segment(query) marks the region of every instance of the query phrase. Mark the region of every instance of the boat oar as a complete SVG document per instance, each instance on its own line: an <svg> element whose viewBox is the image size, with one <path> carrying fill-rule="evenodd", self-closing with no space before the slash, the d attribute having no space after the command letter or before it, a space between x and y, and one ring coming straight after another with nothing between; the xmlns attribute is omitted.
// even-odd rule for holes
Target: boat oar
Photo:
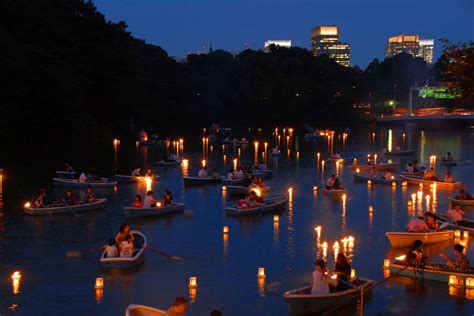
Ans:
<svg viewBox="0 0 474 316"><path fill-rule="evenodd" d="M148 249L158 254L162 255L171 259L177 260L181 260L185 258L183 258L178 256L173 256L163 252L157 249L153 248L149 246L146 246L145 249Z"/></svg>

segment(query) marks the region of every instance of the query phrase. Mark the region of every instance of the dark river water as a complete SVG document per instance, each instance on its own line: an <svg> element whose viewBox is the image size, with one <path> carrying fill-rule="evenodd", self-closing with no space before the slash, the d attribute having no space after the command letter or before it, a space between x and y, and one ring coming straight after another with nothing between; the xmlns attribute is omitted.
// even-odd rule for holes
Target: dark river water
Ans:
<svg viewBox="0 0 474 316"><path fill-rule="evenodd" d="M354 182L347 168L341 165L337 172L348 189L346 200L330 198L322 193L322 179L336 172L334 164L326 164L323 168L316 158L319 151L321 160L329 155L331 147L349 157L364 157L370 151L379 151L384 147L400 145L417 149L414 157L393 158L402 165L416 158L423 165L429 165L429 155L437 155L438 159L448 151L463 162L452 170L455 178L463 181L472 190L474 167L474 136L467 130L429 130L381 129L374 131L361 130L350 134L347 138L336 136L331 144L326 141L304 142L302 134L289 140L289 155L285 144L283 157L268 159L269 167L275 171L273 179L268 181L274 194L286 194L289 187L293 188L292 200L285 211L280 212L279 224L275 224L272 215L241 218L227 217L224 212L224 207L237 201L226 196L220 185L201 187L183 188L182 172L195 175L204 156L200 135L184 139L184 155L189 161L189 167L157 168L156 163L163 153L159 150L122 143L115 152L111 142L101 151L92 152L85 148L77 154L65 153L52 160L25 158L4 171L0 196L0 315L123 315L128 304L142 304L166 309L176 296L192 296L188 315L208 315L212 309L220 309L224 315L288 315L288 309L282 295L284 291L303 286L310 282L314 259L325 255L321 246L324 241L328 244L326 256L332 268L334 260L333 242L339 241L341 250L350 255L357 275L378 281L384 278L383 263L384 258L402 254L407 250L392 250L384 232L403 230L409 218L428 209L445 212L448 206L448 197L455 193L437 189L436 196L426 187L421 201L412 209L407 209L407 202L419 188L373 184L370 188L363 182ZM136 194L146 192L143 184L120 185L117 190L95 192L108 200L105 211L67 215L33 217L23 213L22 204L34 198L39 187L50 184L55 168L64 164L65 160L71 160L77 169L87 169L94 173L114 174L114 170L128 175L135 166L151 167L162 178L153 184L153 190L160 198L165 189L170 189L176 201L182 201L187 205L184 213L164 217L130 220L131 227L146 234L150 246L185 259L175 261L149 251L143 264L131 271L105 270L100 268L98 247L115 234L125 218L122 207L130 204ZM471 315L474 311L474 304L465 293L450 295L448 284L441 282L423 281L397 276L374 289L372 298L364 302L364 314L369 315ZM243 162L254 162L254 138L260 141L259 152L263 152L263 141L273 142L271 137L256 136L239 151L238 147L215 145L204 149L209 166L224 174L236 158ZM432 260L442 262L435 254L443 250L450 252L453 241L426 248ZM95 277L104 277L104 293L95 293ZM14 288L10 275L17 270L23 274L18 288ZM197 276L198 287L194 294L189 292L188 283L191 276ZM264 266L267 277L264 283L257 281L257 269ZM341 238L354 236L354 246L344 249ZM474 246L468 241L468 258L474 263ZM65 189L51 188L51 196L63 195ZM314 232L315 226L323 226L320 240ZM72 251L80 251L81 257L65 256ZM226 238L222 233L223 226L228 226L230 231ZM339 314L353 314L356 309L348 309ZM446 169L437 164L439 175ZM321 189L313 193L314 184ZM370 205L374 211L371 216L368 211ZM428 205L425 195L431 195ZM282 135L282 143L286 143L286 137Z"/></svg>

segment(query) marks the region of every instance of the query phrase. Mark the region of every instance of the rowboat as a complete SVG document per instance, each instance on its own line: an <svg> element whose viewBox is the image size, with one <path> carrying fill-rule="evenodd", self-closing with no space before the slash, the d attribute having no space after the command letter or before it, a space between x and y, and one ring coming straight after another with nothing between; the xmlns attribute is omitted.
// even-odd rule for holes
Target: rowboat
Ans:
<svg viewBox="0 0 474 316"><path fill-rule="evenodd" d="M168 161L166 162L162 160L157 162L156 164L159 166L163 167L176 166L181 164L182 160L183 159L178 159L174 161Z"/></svg>
<svg viewBox="0 0 474 316"><path fill-rule="evenodd" d="M228 179L224 177L222 177L222 182L221 180L222 185L229 186L241 186L243 184L243 180L245 179Z"/></svg>
<svg viewBox="0 0 474 316"><path fill-rule="evenodd" d="M80 182L76 179L69 179L53 178L53 185L59 187L83 188L85 188L90 187L95 189L106 188L114 188L114 186L118 184L117 183L116 181L110 181L104 182L98 181L84 182Z"/></svg>
<svg viewBox="0 0 474 316"><path fill-rule="evenodd" d="M398 272L398 274L410 277L414 277L424 279L432 280L436 281L449 282L451 276L455 276L464 279L464 285L465 283L465 279L474 277L474 268L472 267L465 269L461 269L450 267L445 264L433 263L428 263L423 266L423 268L419 267L408 266L406 269L400 272L399 271L406 267L406 263L404 261L394 260L389 263L388 267L383 268L388 269L391 273Z"/></svg>
<svg viewBox="0 0 474 316"><path fill-rule="evenodd" d="M221 143L224 144L232 144L236 145L241 144L248 144L248 141L247 140L243 140L233 139L234 140L224 139L226 140L221 140Z"/></svg>
<svg viewBox="0 0 474 316"><path fill-rule="evenodd" d="M147 240L145 235L138 231L133 230L130 232L134 235L135 239L134 243L136 252L133 257L129 258L123 257L117 257L109 258L105 257L105 251L101 254L100 261L102 268L130 268L135 266L139 264L143 261L144 257L144 252L147 245ZM136 241L140 239L143 241ZM138 247L139 243L141 247Z"/></svg>
<svg viewBox="0 0 474 316"><path fill-rule="evenodd" d="M116 179L118 183L135 183L144 182L146 178L145 176L140 176L122 175L115 175L115 179ZM160 176L155 175L151 178L158 181L159 177Z"/></svg>
<svg viewBox="0 0 474 316"><path fill-rule="evenodd" d="M206 185L217 184L221 183L222 179L223 178L217 177L183 177L184 184L185 186L198 185Z"/></svg>
<svg viewBox="0 0 474 316"><path fill-rule="evenodd" d="M448 216L443 214L436 213L435 215L437 219L441 222L446 223L450 226L459 229L474 231L474 221L470 221L466 220L455 221Z"/></svg>
<svg viewBox="0 0 474 316"><path fill-rule="evenodd" d="M417 172L409 172L403 171L399 173L400 175L409 176L423 176L424 172L424 170L421 170Z"/></svg>
<svg viewBox="0 0 474 316"><path fill-rule="evenodd" d="M356 287L343 291L319 295L311 295L311 286L309 286L285 292L283 295L289 307L290 315L295 316L304 316L317 315L330 310L337 306L341 306L357 300L360 298L362 290L364 291L364 295L368 295L374 283L374 281L366 279L358 279L352 284Z"/></svg>
<svg viewBox="0 0 474 316"><path fill-rule="evenodd" d="M364 173L360 173L354 172L356 173L352 173L354 178L354 180L359 181L367 182L368 179L369 181L370 179L371 183L390 184L389 185L393 183L393 182L397 182L397 180L394 176L393 179L384 179L372 176L372 175Z"/></svg>
<svg viewBox="0 0 474 316"><path fill-rule="evenodd" d="M269 155L272 157L280 157L282 155L281 151L277 152L269 152Z"/></svg>
<svg viewBox="0 0 474 316"><path fill-rule="evenodd" d="M435 181L427 180L422 177L418 176L409 176L403 175L399 177L402 178L400 179L407 181L408 184L417 185L422 184L428 186L436 183L436 186L439 188L452 189L457 188L462 186L462 182L456 182L450 183L442 181Z"/></svg>
<svg viewBox="0 0 474 316"><path fill-rule="evenodd" d="M413 155L415 151L414 149L408 149L406 150L397 150L389 152L387 152L383 153L387 156L400 156L409 155Z"/></svg>
<svg viewBox="0 0 474 316"><path fill-rule="evenodd" d="M474 199L461 199L449 198L452 204L456 205L467 206L474 206Z"/></svg>
<svg viewBox="0 0 474 316"><path fill-rule="evenodd" d="M225 211L227 215L241 216L250 215L261 215L261 214L275 211L283 209L288 200L287 196L282 197L278 197L269 199L263 203L263 205L251 208L247 208L243 209L236 206L226 208Z"/></svg>
<svg viewBox="0 0 474 316"><path fill-rule="evenodd" d="M159 207L142 208L132 207L125 207L123 208L126 218L132 218L152 216L156 216L179 212L183 211L185 207L184 203L173 203L169 205L163 205Z"/></svg>
<svg viewBox="0 0 474 316"><path fill-rule="evenodd" d="M337 189L339 190L333 189L327 189L325 186L323 189L323 193L330 196L339 196L345 194L346 190L344 189Z"/></svg>
<svg viewBox="0 0 474 316"><path fill-rule="evenodd" d="M448 161L442 160L441 163L442 166L446 166L450 167L457 166L457 162L455 161Z"/></svg>
<svg viewBox="0 0 474 316"><path fill-rule="evenodd" d="M422 233L406 232L386 232L386 236L390 242L393 248L408 247L412 246L415 240L421 240L425 244L431 244L448 240L453 238L454 234L454 230L445 230L447 231L429 232Z"/></svg>
<svg viewBox="0 0 474 316"><path fill-rule="evenodd" d="M327 163L337 163L335 162L344 163L346 159L347 158L335 158L329 157L331 158L327 158L325 159Z"/></svg>
<svg viewBox="0 0 474 316"><path fill-rule="evenodd" d="M161 310L147 306L141 305L132 304L127 307L125 314L125 316L162 316L166 315L166 311Z"/></svg>
<svg viewBox="0 0 474 316"><path fill-rule="evenodd" d="M76 175L76 171L56 171L56 176L57 178L74 179Z"/></svg>
<svg viewBox="0 0 474 316"><path fill-rule="evenodd" d="M256 188L255 186L243 187L245 186L226 186L226 192L230 195L242 195L242 196L253 191L257 191L256 192L260 191L260 194L263 195L268 194L270 190L270 187L260 187Z"/></svg>
<svg viewBox="0 0 474 316"><path fill-rule="evenodd" d="M265 179L271 178L273 175L273 171L269 170L267 171L254 171L251 173L245 173L245 175L254 176Z"/></svg>
<svg viewBox="0 0 474 316"><path fill-rule="evenodd" d="M398 163L394 162L396 163L388 163L372 164L352 165L349 166L349 170L354 171L358 169L363 170L370 170L374 169L380 171L389 169L393 170L397 168L398 164Z"/></svg>
<svg viewBox="0 0 474 316"><path fill-rule="evenodd" d="M107 199L96 199L98 200L92 203L87 203L68 206L64 205L65 206L59 206L38 208L36 207L24 207L24 212L30 215L50 215L70 213L74 214L78 212L82 212L103 209L105 206Z"/></svg>

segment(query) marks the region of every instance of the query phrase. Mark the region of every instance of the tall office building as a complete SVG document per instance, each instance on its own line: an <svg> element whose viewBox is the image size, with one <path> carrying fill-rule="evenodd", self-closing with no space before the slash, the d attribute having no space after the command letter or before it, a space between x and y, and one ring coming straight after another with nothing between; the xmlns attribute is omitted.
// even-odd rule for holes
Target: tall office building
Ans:
<svg viewBox="0 0 474 316"><path fill-rule="evenodd" d="M339 37L339 26L317 26L311 30L311 43L312 51L314 56L327 55L338 63L348 67L350 64L350 44L346 43L340 42Z"/></svg>
<svg viewBox="0 0 474 316"><path fill-rule="evenodd" d="M419 35L397 35L389 38L387 48L386 57L390 58L394 56L403 52L409 54L414 57L420 57L424 59L426 63L431 64L433 61L434 39L420 39Z"/></svg>

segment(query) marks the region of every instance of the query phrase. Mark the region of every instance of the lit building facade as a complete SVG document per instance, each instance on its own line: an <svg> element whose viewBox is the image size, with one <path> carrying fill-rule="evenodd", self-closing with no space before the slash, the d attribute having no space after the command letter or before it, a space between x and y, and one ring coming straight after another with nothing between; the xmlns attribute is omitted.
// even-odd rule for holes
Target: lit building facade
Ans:
<svg viewBox="0 0 474 316"><path fill-rule="evenodd" d="M346 67L350 66L350 43L344 43L339 40L339 26L317 26L311 30L311 45L313 56L327 55L338 63Z"/></svg>
<svg viewBox="0 0 474 316"><path fill-rule="evenodd" d="M434 40L432 39L420 39L419 35L397 35L389 38L387 48L386 57L389 58L393 57L398 54L402 53L406 53L414 57L419 57L423 58L426 63L430 64L433 62Z"/></svg>
<svg viewBox="0 0 474 316"><path fill-rule="evenodd" d="M269 52L270 50L270 46L273 45L280 47L287 48L291 48L292 44L292 41L290 40L268 40L264 42L264 50L265 52Z"/></svg>

